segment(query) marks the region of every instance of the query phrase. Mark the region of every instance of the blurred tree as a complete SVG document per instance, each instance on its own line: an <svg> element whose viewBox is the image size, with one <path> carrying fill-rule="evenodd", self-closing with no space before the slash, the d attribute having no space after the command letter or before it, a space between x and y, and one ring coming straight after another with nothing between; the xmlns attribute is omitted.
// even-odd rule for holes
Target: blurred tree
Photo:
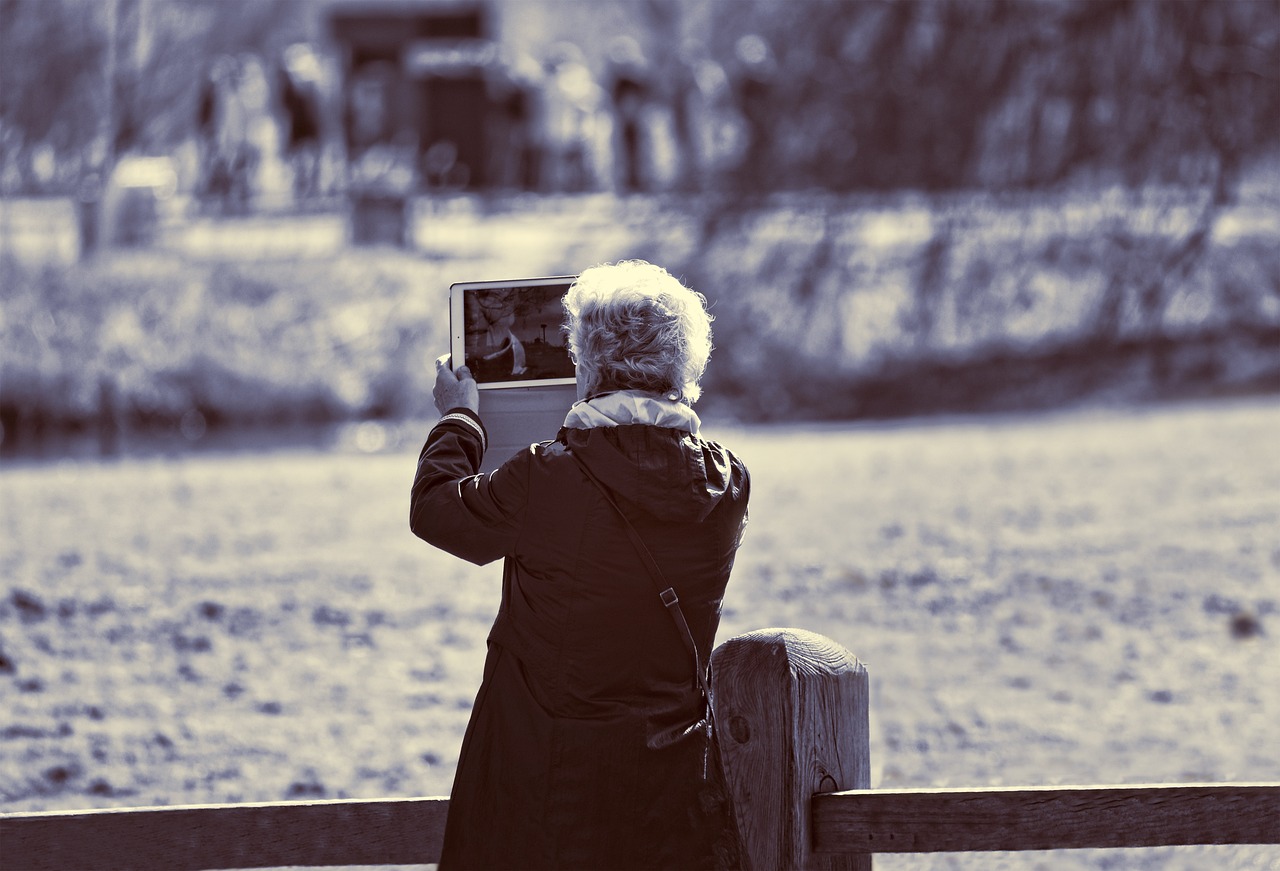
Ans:
<svg viewBox="0 0 1280 871"><path fill-rule="evenodd" d="M1244 160L1280 146L1274 119L1280 115L1280 3L1275 0L1136 0L1038 0L939 0L935 2L721 0L713 1L708 39L769 125L742 179L773 189L817 186L834 190L916 188L941 189L980 184L1013 187L1052 185L1082 171L1113 173L1130 180L1202 181L1210 177L1223 197ZM753 39L770 47L773 66L768 89L758 89L751 59L741 51Z"/></svg>
<svg viewBox="0 0 1280 871"><path fill-rule="evenodd" d="M1096 246L1108 277L1089 332L1100 343L1161 339L1170 302L1207 253L1218 213L1233 201L1242 169L1251 161L1280 153L1280 0L893 0L781 2L777 0L708 0L707 46L733 73L751 141L728 199L712 202L703 223L704 246L720 233L737 231L737 216L755 194L797 189L854 190L1042 189L1075 180L1134 185L1172 183L1184 193L1165 209L1184 208L1189 194L1199 206L1186 230L1150 235L1125 223L1099 236ZM928 346L947 279L954 229L941 220L923 254L913 303L901 324L916 347ZM806 259L794 268L796 319L817 325L830 316L831 296L815 290L832 263L833 223L828 215Z"/></svg>
<svg viewBox="0 0 1280 871"><path fill-rule="evenodd" d="M736 185L754 192L818 187L834 190L946 189L968 186L1041 188L1088 172L1129 181L1186 181L1211 185L1216 202L1225 202L1244 163L1278 147L1275 119L1280 116L1280 0L723 0L614 0L633 14L680 133L680 52L692 36L729 76L747 137ZM289 42L316 39L324 6L315 0L0 0L0 163L20 165L27 182L35 146L51 147L63 165L92 164L119 150L167 148L189 135L195 122L199 81L217 55L252 53L271 60Z"/></svg>
<svg viewBox="0 0 1280 871"><path fill-rule="evenodd" d="M0 168L13 167L24 187L32 184L35 171L31 164L36 145L45 144L61 156L87 148L97 132L96 120L105 95L100 78L105 56L105 22L100 4L55 2L44 0L0 0L0 153Z"/></svg>
<svg viewBox="0 0 1280 871"><path fill-rule="evenodd" d="M216 56L251 54L271 60L290 42L315 39L319 23L315 4L301 0L0 0L0 167L16 166L21 188L38 187L30 162L37 147L51 148L58 163L61 186L75 183L83 173L104 171L116 155L129 151L166 151L189 137L196 126L200 82Z"/></svg>

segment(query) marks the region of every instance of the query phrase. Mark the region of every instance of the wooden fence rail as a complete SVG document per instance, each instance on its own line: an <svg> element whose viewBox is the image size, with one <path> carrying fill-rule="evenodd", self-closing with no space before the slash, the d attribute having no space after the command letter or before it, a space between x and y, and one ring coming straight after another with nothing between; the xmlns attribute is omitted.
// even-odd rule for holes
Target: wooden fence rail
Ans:
<svg viewBox="0 0 1280 871"><path fill-rule="evenodd" d="M871 869L872 853L1135 847L1196 844L1280 844L1280 783L885 790L870 790L866 669L843 648L820 635L772 628L729 639L713 655L717 715L727 772L736 803L750 869ZM6 871L122 871L126 869L181 870L419 864L438 862L448 804L446 797L220 805L0 814L0 867Z"/></svg>
<svg viewBox="0 0 1280 871"><path fill-rule="evenodd" d="M812 850L807 867L855 865L873 853L1140 847L1194 844L1280 844L1280 783L919 790L853 790L814 796ZM14 871L120 871L143 868L172 871L349 865L408 865L438 861L448 800L444 797L117 809L0 815L0 867ZM756 864L755 870L806 866Z"/></svg>
<svg viewBox="0 0 1280 871"><path fill-rule="evenodd" d="M206 805L0 815L0 868L10 871L198 871L202 869L232 869L350 865L408 865L438 862L449 799L434 798L347 800L224 805Z"/></svg>
<svg viewBox="0 0 1280 871"><path fill-rule="evenodd" d="M1280 784L1209 784L1031 787L964 789L858 790L813 796L813 851L843 853L1016 851L1088 848L1115 848L1205 844L1280 844Z"/></svg>

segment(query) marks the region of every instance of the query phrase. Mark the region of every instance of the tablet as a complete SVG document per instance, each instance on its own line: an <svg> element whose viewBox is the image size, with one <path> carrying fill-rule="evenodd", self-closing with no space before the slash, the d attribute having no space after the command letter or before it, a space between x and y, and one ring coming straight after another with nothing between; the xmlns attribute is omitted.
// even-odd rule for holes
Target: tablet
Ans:
<svg viewBox="0 0 1280 871"><path fill-rule="evenodd" d="M463 360L482 391L575 384L575 368L570 356L563 328L565 316L562 299L574 280L573 276L454 283L450 289L451 363L456 370Z"/></svg>
<svg viewBox="0 0 1280 871"><path fill-rule="evenodd" d="M450 351L455 369L464 360L477 382L480 392L480 412L490 439L480 470L485 473L496 468L518 451L527 450L531 444L555 437L576 397L576 374L562 327L566 316L561 301L574 279L573 275L516 280L459 282L450 287Z"/></svg>

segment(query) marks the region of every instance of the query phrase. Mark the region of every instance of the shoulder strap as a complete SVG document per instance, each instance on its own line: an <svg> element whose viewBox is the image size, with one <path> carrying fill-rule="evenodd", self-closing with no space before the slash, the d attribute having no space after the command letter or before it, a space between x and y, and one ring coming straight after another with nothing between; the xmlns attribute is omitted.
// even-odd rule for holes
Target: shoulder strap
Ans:
<svg viewBox="0 0 1280 871"><path fill-rule="evenodd" d="M663 573L637 531L606 488L580 457L570 452L584 474L599 490L621 519L631 541L644 561L659 592L660 599L675 623L687 650L694 660L696 684L709 700L710 695L706 682L706 673L689 626L681 608L674 588L668 584Z"/></svg>

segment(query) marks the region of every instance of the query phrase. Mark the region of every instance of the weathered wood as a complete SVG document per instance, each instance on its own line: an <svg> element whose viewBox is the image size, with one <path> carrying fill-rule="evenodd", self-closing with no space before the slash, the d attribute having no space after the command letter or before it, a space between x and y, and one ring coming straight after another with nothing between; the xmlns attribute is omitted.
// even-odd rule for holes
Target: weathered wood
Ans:
<svg viewBox="0 0 1280 871"><path fill-rule="evenodd" d="M421 864L439 861L448 798L349 800L287 803L158 807L0 815L0 867L25 871L125 871L189 871L306 866Z"/></svg>
<svg viewBox="0 0 1280 871"><path fill-rule="evenodd" d="M870 870L872 853L1110 848L1197 844L1280 844L1280 783L869 790L868 672L847 650L821 635L794 629L765 629L732 638L713 653L713 695L725 767L746 846L748 871L821 868ZM193 871L252 868L422 864L439 860L448 805L446 797L142 808L0 814L0 867L33 871L47 869Z"/></svg>
<svg viewBox="0 0 1280 871"><path fill-rule="evenodd" d="M815 795L812 799L813 850L818 859L870 861L870 853L1141 847L1189 844L1280 844L1280 783L889 790L857 790ZM0 868L36 871L73 868L94 871L125 869L197 869L430 863L439 859L448 801L443 798L238 805L220 805L0 814ZM791 867L766 857L752 867Z"/></svg>
<svg viewBox="0 0 1280 871"><path fill-rule="evenodd" d="M956 789L859 790L816 796L813 800L814 850L840 853L949 852L1139 847L1197 844L1280 844L1280 783L1263 783Z"/></svg>
<svg viewBox="0 0 1280 871"><path fill-rule="evenodd" d="M816 868L870 870L869 855L815 855L810 848L810 799L815 793L870 787L867 671L847 650L829 639L807 631L788 629L763 629L730 639L715 650L712 661L714 703L724 764L746 850L746 862L751 871Z"/></svg>

